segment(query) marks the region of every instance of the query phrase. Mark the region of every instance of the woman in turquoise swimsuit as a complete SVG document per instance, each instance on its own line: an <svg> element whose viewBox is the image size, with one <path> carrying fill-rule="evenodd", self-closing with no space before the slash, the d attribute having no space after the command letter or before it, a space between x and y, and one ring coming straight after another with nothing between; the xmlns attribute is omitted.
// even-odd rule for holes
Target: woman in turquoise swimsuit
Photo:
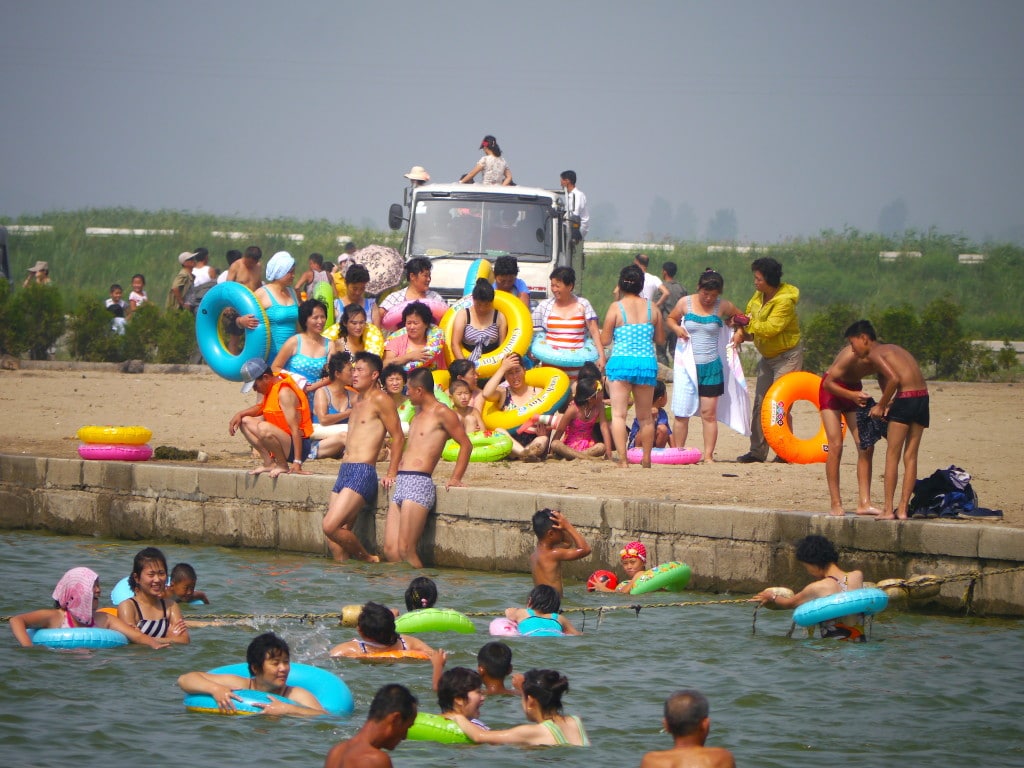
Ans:
<svg viewBox="0 0 1024 768"><path fill-rule="evenodd" d="M638 440L643 449L642 466L650 468L654 436L652 412L653 396L658 371L655 344L664 344L664 331L660 311L651 308L653 303L639 296L644 284L644 273L637 265L629 265L621 270L618 285L620 300L612 304L607 311L601 337L604 346L613 345L605 370L608 381L612 407L612 420L611 429L620 467L627 467L627 437L626 418L631 394L634 402L636 418L639 423Z"/></svg>
<svg viewBox="0 0 1024 768"><path fill-rule="evenodd" d="M276 357L278 351L298 330L298 310L299 300L292 286L295 274L295 262L293 257L285 251L278 251L268 262L266 268L266 283L255 291L255 295L264 309L269 323L271 339L271 348L267 359L273 361Z"/></svg>
<svg viewBox="0 0 1024 768"><path fill-rule="evenodd" d="M578 716L563 714L562 697L569 689L569 679L557 671L548 669L531 669L522 677L522 708L530 723L503 730L486 730L474 724L463 715L452 715L451 719L476 743L548 746L589 746L590 742L582 722Z"/></svg>
<svg viewBox="0 0 1024 768"><path fill-rule="evenodd" d="M320 381L323 369L327 362L328 352L328 342L322 335L326 322L326 305L318 299L311 299L301 303L298 308L298 322L303 331L293 335L282 344L271 364L272 369L276 371L284 370L290 373L302 376L309 385Z"/></svg>

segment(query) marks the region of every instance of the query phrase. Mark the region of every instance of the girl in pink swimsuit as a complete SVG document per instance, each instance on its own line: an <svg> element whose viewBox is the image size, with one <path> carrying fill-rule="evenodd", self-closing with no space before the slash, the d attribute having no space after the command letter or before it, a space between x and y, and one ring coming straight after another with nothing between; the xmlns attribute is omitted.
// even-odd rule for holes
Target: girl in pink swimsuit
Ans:
<svg viewBox="0 0 1024 768"><path fill-rule="evenodd" d="M580 458L611 459L611 437L603 403L601 382L593 378L583 377L578 380L573 400L559 421L559 425L553 436L551 450L556 456L569 459ZM603 442L596 442L594 434L595 426L599 427Z"/></svg>

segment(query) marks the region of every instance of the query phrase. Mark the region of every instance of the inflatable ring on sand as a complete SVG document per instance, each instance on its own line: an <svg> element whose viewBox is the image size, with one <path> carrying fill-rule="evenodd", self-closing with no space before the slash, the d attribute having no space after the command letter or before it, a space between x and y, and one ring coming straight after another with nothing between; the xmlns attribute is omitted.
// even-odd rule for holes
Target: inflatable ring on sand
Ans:
<svg viewBox="0 0 1024 768"><path fill-rule="evenodd" d="M501 432L477 431L468 434L473 447L470 457L470 462L492 462L506 458L512 451L513 440L507 433ZM457 460L459 451L459 445L454 439L448 439L445 444L441 457L446 461L453 462Z"/></svg>
<svg viewBox="0 0 1024 768"><path fill-rule="evenodd" d="M334 313L334 302L335 296L333 288L330 283L324 282L318 282L314 288L309 298L320 300L326 306L326 319L325 328L333 326L335 322Z"/></svg>
<svg viewBox="0 0 1024 768"><path fill-rule="evenodd" d="M587 362L595 362L598 358L598 350L592 338L588 335L585 339L582 347L575 349L570 349L554 347L547 343L547 332L541 328L534 332L533 340L530 346L530 355L540 361L542 364L562 368L578 368Z"/></svg>
<svg viewBox="0 0 1024 768"><path fill-rule="evenodd" d="M81 458L89 460L124 461L132 462L149 460L152 456L153 452L152 448L148 445L108 444L92 444L86 443L78 446L77 452Z"/></svg>
<svg viewBox="0 0 1024 768"><path fill-rule="evenodd" d="M242 381L241 368L244 362L252 358L268 359L271 343L269 322L265 311L254 293L239 283L227 281L211 288L203 298L197 311L195 327L197 342L203 357L212 370L223 378L233 381ZM259 323L255 329L245 329L243 350L236 356L229 352L221 331L221 313L227 309L234 309L240 315L255 315Z"/></svg>
<svg viewBox="0 0 1024 768"><path fill-rule="evenodd" d="M422 712L418 712L414 722L409 730L406 739L413 741L428 741L453 744L466 743L472 743L471 739L460 729L456 723L440 715Z"/></svg>
<svg viewBox="0 0 1024 768"><path fill-rule="evenodd" d="M528 309L515 295L502 291L495 291L494 308L505 317L508 330L506 335L497 348L483 354L474 363L480 377L487 378L495 374L503 359L513 352L522 357L529 351L532 338L532 318ZM455 358L453 350L453 331L455 317L472 305L472 296L465 296L448 309L438 325L444 333L446 343L445 358L449 366ZM463 355L468 358L472 350L462 346Z"/></svg>
<svg viewBox="0 0 1024 768"><path fill-rule="evenodd" d="M60 649L85 648L108 648L124 646L128 644L128 638L119 632L110 629L93 627L75 627L58 629L27 629L28 634L34 645Z"/></svg>
<svg viewBox="0 0 1024 768"><path fill-rule="evenodd" d="M141 426L84 426L75 434L83 443L98 444L144 445L152 438L152 431Z"/></svg>
<svg viewBox="0 0 1024 768"><path fill-rule="evenodd" d="M441 319L448 310L447 304L433 300L427 300L418 299L410 301L403 301L383 315L381 321L382 329L386 331L394 331L402 326L402 314L407 305L415 301L427 306L433 317L435 322L440 322Z"/></svg>
<svg viewBox="0 0 1024 768"><path fill-rule="evenodd" d="M655 464L666 464L677 465L698 463L702 457L701 451L694 448L652 448L651 461ZM643 456L643 449L635 447L627 450L627 461L632 464L640 464Z"/></svg>
<svg viewBox="0 0 1024 768"><path fill-rule="evenodd" d="M481 258L473 261L467 271L463 292L463 296L469 296L475 287L478 279L484 279L489 282L493 282L494 277L492 264L486 259Z"/></svg>
<svg viewBox="0 0 1024 768"><path fill-rule="evenodd" d="M819 623L854 614L872 615L885 609L888 603L888 596L883 590L875 588L862 588L815 599L801 605L794 610L793 621L801 627L813 626Z"/></svg>
<svg viewBox="0 0 1024 768"><path fill-rule="evenodd" d="M811 372L797 371L784 375L772 384L765 395L760 416L764 435L770 447L787 462L797 464L821 463L826 462L828 443L823 423L816 435L809 439L798 439L789 428L788 419L793 404L800 399L810 401L817 410L820 406L819 393L821 378ZM842 426L845 439L845 420Z"/></svg>
<svg viewBox="0 0 1024 768"><path fill-rule="evenodd" d="M395 623L396 631L400 633L443 632L456 632L466 634L473 633L477 630L468 617L457 611L449 609L423 608L407 612L397 617Z"/></svg>
<svg viewBox="0 0 1024 768"><path fill-rule="evenodd" d="M354 711L354 701L350 690L340 678L326 670L309 665L293 663L288 674L287 685L304 688L315 696L324 710L333 715L348 715ZM212 696L205 694L187 694L184 698L184 707L190 712L245 715L258 714L263 710L256 703L267 703L272 700L291 701L283 697L255 690L236 690L243 701L234 703L235 709L233 713L222 713ZM209 670L209 674L229 674L247 678L251 676L247 663L240 663L220 667Z"/></svg>
<svg viewBox="0 0 1024 768"><path fill-rule="evenodd" d="M650 570L646 571L639 575L629 594L637 595L659 590L674 591L683 591L690 580L691 570L689 566L684 563L674 561L661 564Z"/></svg>
<svg viewBox="0 0 1024 768"><path fill-rule="evenodd" d="M568 375L560 369L551 367L542 366L526 371L524 380L528 386L542 389L533 398L524 405L503 410L494 401L485 401L482 412L485 427L492 430L505 429L513 433L532 416L555 413L568 399L570 391L570 381Z"/></svg>

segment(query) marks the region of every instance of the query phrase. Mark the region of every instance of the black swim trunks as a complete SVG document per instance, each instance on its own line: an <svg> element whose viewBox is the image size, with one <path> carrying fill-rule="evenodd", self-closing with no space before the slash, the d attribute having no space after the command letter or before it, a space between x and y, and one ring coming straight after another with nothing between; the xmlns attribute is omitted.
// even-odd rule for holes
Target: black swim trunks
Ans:
<svg viewBox="0 0 1024 768"><path fill-rule="evenodd" d="M930 418L928 394L904 396L904 392L891 402L888 414L888 421L911 425L918 424L925 428L929 426Z"/></svg>

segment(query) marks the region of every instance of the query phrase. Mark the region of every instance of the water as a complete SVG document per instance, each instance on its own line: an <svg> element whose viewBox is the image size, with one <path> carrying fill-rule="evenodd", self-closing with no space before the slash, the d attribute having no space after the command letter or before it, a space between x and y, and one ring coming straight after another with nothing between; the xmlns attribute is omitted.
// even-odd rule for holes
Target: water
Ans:
<svg viewBox="0 0 1024 768"><path fill-rule="evenodd" d="M671 740L660 732L661 703L672 689L696 686L711 698L712 745L732 748L740 765L796 768L838 764L1018 766L1024 764L1020 722L1024 712L1024 667L1019 622L890 615L876 620L871 644L855 645L812 639L786 639L790 613L760 611L755 635L751 635L751 608L740 604L607 612L597 628L595 612L568 614L587 633L579 639L511 639L517 671L544 665L562 670L572 682L565 710L582 716L594 745L590 750L459 746L403 742L392 756L397 766L518 766L527 761L562 766L637 766L643 751L668 748ZM375 689L388 681L410 686L426 711L438 711L427 664L380 666L327 659L328 647L353 636L353 630L326 623L266 617L245 625L194 629L192 645L157 651L138 646L103 651L20 649L4 625L0 645L0 762L8 766L177 766L321 765L328 748L358 731ZM335 566L324 559L259 551L163 545L170 562L191 561L213 605L185 608L185 613L325 613L373 598L397 607L414 572L404 566ZM325 667L342 675L356 696L355 716L318 720L220 717L185 713L175 677L185 671L244 661L244 650L254 633L273 629L290 641L293 660ZM0 614L5 616L51 605L52 587L66 568L84 564L100 573L105 603L111 586L126 573L142 544L17 532L0 535ZM442 591L439 606L494 613L523 600L531 585L525 575L428 569ZM476 635L423 635L424 640L451 651L450 665L475 666L475 652L489 637ZM482 718L494 728L523 722L518 700L494 697L485 702ZM621 597L588 595L580 585L567 589L566 605L593 607L628 602ZM649 604L679 600L663 593L632 599ZM474 619L484 633L487 619Z"/></svg>

